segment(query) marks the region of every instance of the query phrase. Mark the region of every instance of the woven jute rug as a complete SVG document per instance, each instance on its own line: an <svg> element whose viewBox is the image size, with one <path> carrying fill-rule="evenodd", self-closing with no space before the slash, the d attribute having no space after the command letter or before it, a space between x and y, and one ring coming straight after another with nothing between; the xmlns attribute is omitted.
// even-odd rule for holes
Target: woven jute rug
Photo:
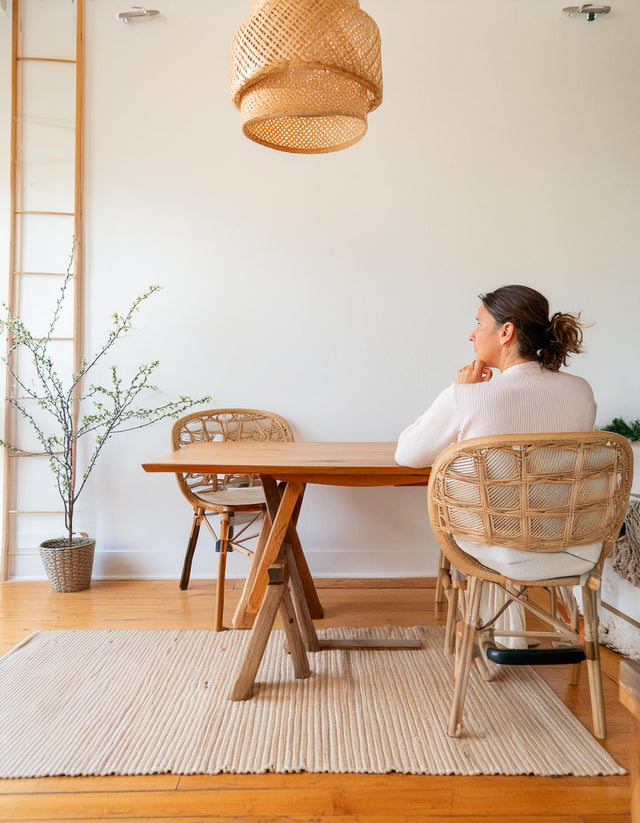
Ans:
<svg viewBox="0 0 640 823"><path fill-rule="evenodd" d="M174 773L351 772L358 773L596 775L625 773L536 674L525 667L504 669L497 680L488 684L472 673L465 714L466 736L455 741L445 734L453 684L453 660L442 653L442 628L381 628L324 630L324 637L419 637L424 648L410 651L325 651L310 655L312 677L295 681L281 632L273 632L251 701L232 703L227 698L248 632L170 631L58 631L34 633L0 660L0 777Z"/></svg>

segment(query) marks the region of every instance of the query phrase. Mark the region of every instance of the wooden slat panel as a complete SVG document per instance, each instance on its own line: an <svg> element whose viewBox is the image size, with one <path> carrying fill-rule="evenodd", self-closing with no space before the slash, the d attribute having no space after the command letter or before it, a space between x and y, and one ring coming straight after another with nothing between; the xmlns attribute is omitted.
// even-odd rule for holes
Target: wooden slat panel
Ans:
<svg viewBox="0 0 640 823"><path fill-rule="evenodd" d="M49 794L75 792L82 792L89 793L93 792L140 791L176 791L182 778L178 775L164 774L163 775L127 776L120 776L116 775L101 777L90 776L86 777L57 777L14 779L0 780L0 795Z"/></svg>
<svg viewBox="0 0 640 823"><path fill-rule="evenodd" d="M79 818L105 817L117 820L124 817L131 817L132 808L137 808L137 817L143 820L148 819L157 820L159 816L165 817L226 815L226 820L234 816L275 815L286 815L295 810L303 810L311 817L332 814L332 793L324 789L278 789L263 791L246 788L229 791L212 792L208 791L172 792L146 791L142 792L121 792L13 795L0 795L0 820L23 821L39 820L44 821L73 820Z"/></svg>

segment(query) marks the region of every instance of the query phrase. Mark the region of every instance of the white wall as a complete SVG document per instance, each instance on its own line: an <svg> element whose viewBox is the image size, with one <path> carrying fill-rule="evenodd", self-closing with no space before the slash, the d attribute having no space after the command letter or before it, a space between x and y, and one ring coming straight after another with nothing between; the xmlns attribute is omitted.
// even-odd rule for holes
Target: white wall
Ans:
<svg viewBox="0 0 640 823"><path fill-rule="evenodd" d="M86 131L85 206L88 350L100 341L109 318L152 282L165 287L139 314L135 332L121 349L124 360L161 360L157 381L166 396L212 394L214 406L248 406L277 410L291 422L298 440L393 440L473 356L467 337L473 327L478 293L518 281L544 291L555 309L580 310L593 325L586 334L587 351L571 368L591 381L600 406L598 423L640 416L638 261L640 254L640 7L632 0L617 0L610 15L593 23L564 15L559 2L516 3L509 0L367 0L362 3L382 30L385 95L362 143L335 155L299 156L274 152L245 140L228 92L227 65L232 31L249 14L249 0L157 0L162 15L151 22L123 24L115 16L127 6L113 0L88 0L86 11ZM139 464L169 450L169 423L161 425L113 440L100 461L79 511L78 527L98 537L97 576L178 577L191 514L170 476L144 474ZM423 489L348 490L309 488L299 528L312 570L318 576L433 574L437 553L428 529ZM42 574L35 550L24 546L11 565L16 578ZM203 539L193 573L213 577L215 562ZM234 556L228 573L241 577L247 561ZM0 39L8 44L9 15L0 13ZM3 114L2 148L9 141ZM9 110L3 80L0 103Z"/></svg>

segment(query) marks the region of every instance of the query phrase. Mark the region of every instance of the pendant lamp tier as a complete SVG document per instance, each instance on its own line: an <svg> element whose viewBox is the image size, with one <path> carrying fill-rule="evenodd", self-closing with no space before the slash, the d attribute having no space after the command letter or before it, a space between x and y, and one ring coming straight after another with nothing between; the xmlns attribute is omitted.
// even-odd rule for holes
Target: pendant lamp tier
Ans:
<svg viewBox="0 0 640 823"><path fill-rule="evenodd" d="M232 100L241 113L243 133L252 140L278 150L300 153L322 153L344 149L360 140L367 132L367 114L382 102L382 79L380 35L377 25L360 7L358 0L253 0L250 17L236 30L231 49L230 76Z"/></svg>

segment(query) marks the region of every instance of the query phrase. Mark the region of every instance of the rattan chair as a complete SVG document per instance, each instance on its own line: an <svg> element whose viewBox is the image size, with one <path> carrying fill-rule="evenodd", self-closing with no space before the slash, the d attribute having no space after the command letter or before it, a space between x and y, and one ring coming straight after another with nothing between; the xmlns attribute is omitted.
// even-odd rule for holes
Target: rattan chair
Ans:
<svg viewBox="0 0 640 823"><path fill-rule="evenodd" d="M449 736L460 737L465 699L472 657L481 654L494 664L533 665L587 661L595 736L606 737L606 727L598 642L597 594L603 562L619 533L628 504L633 466L632 450L625 438L606 432L552 434L524 434L479 438L453 444L438 457L432 468L428 493L429 519L447 562L467 578L459 584L465 625L456 652L455 687L448 728ZM526 614L546 624L543 630L510 631L496 629L495 620L513 602L521 603ZM480 600L484 583L497 584L506 594L505 603L493 616L480 622ZM506 636L525 637L534 648L504 649ZM582 586L583 639L580 635L580 617L572 586ZM546 596L528 597L531 587L540 587L549 591L548 608ZM453 622L458 604L455 597L449 599L448 622Z"/></svg>
<svg viewBox="0 0 640 823"><path fill-rule="evenodd" d="M214 539L216 550L219 554L216 593L216 607L215 630L220 631L223 627L224 588L227 551L235 550L250 557L254 552L245 545L257 537L259 545L266 537L269 525L262 485L258 476L191 474L176 473L176 478L181 491L193 508L193 518L179 587L184 591L188 587L193 557L203 521ZM293 441L293 435L289 424L279 415L262 410L225 408L192 413L176 421L172 430L172 449L177 450L191 443L207 441ZM220 520L219 535L208 516L218 516ZM260 534L247 532L262 519ZM242 528L234 533L234 525Z"/></svg>

